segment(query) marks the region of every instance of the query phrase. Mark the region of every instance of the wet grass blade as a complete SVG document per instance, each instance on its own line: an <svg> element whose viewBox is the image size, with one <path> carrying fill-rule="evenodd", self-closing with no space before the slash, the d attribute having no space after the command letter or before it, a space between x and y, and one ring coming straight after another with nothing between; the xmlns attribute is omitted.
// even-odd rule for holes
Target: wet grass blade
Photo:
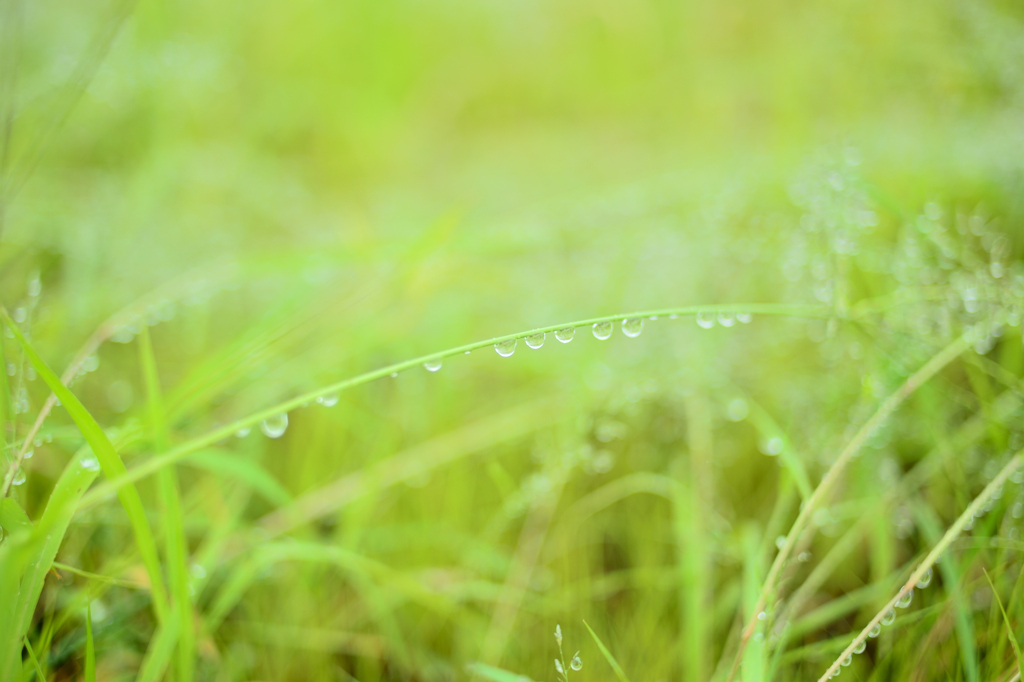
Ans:
<svg viewBox="0 0 1024 682"><path fill-rule="evenodd" d="M81 432L108 479L114 479L126 474L126 468L106 434L90 413L41 358L10 318L5 308L0 310L3 320L13 334L38 374L58 398ZM117 489L117 494L126 512L152 586L152 601L157 617L161 622L165 620L168 612L168 604L155 541L138 492L134 485L126 485Z"/></svg>
<svg viewBox="0 0 1024 682"><path fill-rule="evenodd" d="M583 623L594 640L602 654L611 667L616 676L620 682L628 682L630 681L617 661L586 621L584 619Z"/></svg>
<svg viewBox="0 0 1024 682"><path fill-rule="evenodd" d="M193 679L195 644L193 625L191 595L188 582L187 548L176 467L172 464L161 469L156 476L162 505L168 578L174 617L178 622L178 651L176 671L181 682L189 682ZM169 437L155 357L147 327L144 325L139 335L138 344L147 396L148 415L153 438L154 452L158 454L167 450L169 443Z"/></svg>

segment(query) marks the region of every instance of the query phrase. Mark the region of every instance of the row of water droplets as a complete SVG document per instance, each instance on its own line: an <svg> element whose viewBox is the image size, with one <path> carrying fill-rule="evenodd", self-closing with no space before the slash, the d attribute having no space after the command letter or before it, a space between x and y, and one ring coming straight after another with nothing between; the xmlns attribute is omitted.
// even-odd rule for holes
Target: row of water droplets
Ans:
<svg viewBox="0 0 1024 682"><path fill-rule="evenodd" d="M895 621L897 616L895 608L902 609L908 608L912 602L914 589L926 589L933 581L933 568L929 566L913 587L904 587L900 592L894 608L889 608L878 622L868 631L868 638L877 638L881 633L882 627L892 625ZM847 667L852 664L853 656L864 653L867 646L867 640L862 640L856 645L851 654L842 660L839 668L829 675L829 680L839 676L843 667Z"/></svg>
<svg viewBox="0 0 1024 682"><path fill-rule="evenodd" d="M702 311L695 315L696 323L703 329L709 329L717 325L724 327L731 327L738 323L749 323L752 319L752 314L748 312L714 311ZM623 334L630 338L637 338L642 332L645 321L644 317L631 317L620 320ZM614 331L614 321L599 321L590 326L594 337L599 340L608 340ZM500 341L494 344L495 352L502 357L509 357L515 353L519 337ZM536 350L542 348L547 338L547 332L539 332L522 337L528 348ZM569 343L574 339L576 328L569 326L552 332L556 339L562 343ZM431 372L438 372L442 367L442 358L432 358L424 363L424 368ZM678 314L671 314L669 319L678 319ZM658 319L657 315L646 318L653 321Z"/></svg>
<svg viewBox="0 0 1024 682"><path fill-rule="evenodd" d="M719 312L699 312L696 316L696 322L702 329L708 329L718 324L724 327L730 327L738 323L749 323L752 319L752 314L748 312L719 311ZM284 412L262 420L259 425L260 431L269 438L276 439L284 435L289 425L288 412ZM627 337L634 338L643 333L644 317L632 317L621 320L622 331ZM612 320L592 324L592 333L598 340L605 340L611 337L614 327ZM495 351L502 357L509 357L516 351L518 338L504 340L494 344ZM546 342L547 332L539 332L524 337L524 341L530 349L540 349ZM569 343L574 339L576 328L571 325L552 332L554 336L560 343ZM338 394L316 397L316 403L331 408L339 402ZM438 372L442 367L442 358L433 358L423 363L424 368L430 372ZM234 434L241 439L251 434L251 427L241 427ZM678 314L669 315L669 319L678 319ZM649 316L649 320L657 320L659 316ZM392 378L398 373L391 373ZM131 337L136 332L131 331Z"/></svg>

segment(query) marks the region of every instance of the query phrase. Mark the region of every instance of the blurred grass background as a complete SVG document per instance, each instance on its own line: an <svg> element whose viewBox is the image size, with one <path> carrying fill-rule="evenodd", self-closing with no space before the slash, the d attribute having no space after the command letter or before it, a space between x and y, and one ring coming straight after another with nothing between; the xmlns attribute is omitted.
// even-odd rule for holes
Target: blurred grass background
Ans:
<svg viewBox="0 0 1024 682"><path fill-rule="evenodd" d="M281 401L371 369L482 339L579 319L680 306L773 303L821 305L831 319L755 316L751 323L702 329L690 318L649 320L640 338L597 341L582 327L574 340L501 358L487 350L447 359L437 374L414 369L343 392L336 406L294 409L281 439L254 432L193 454L178 464L196 636L196 658L160 669L168 679L466 679L465 664L478 660L541 680L553 678L554 624L585 661L577 679L614 679L580 621L588 620L634 680L723 679L777 543L838 452L881 401L955 336L975 328L974 350L916 393L851 468L789 570L743 679L815 679L899 586L894 577L929 548L1023 440L1020 423L1024 14L1017 2L527 1L70 2L7 0L1 10L3 130L0 295L44 359L60 373L96 329L112 332L71 387L110 435L137 434L120 452L130 469L152 457L157 436L148 418L137 331L150 327L172 444L180 444ZM982 568L987 569L1020 632L1021 492L1016 480L907 613L842 674L860 679L1011 679L1016 663ZM91 600L99 680L135 678L157 627L125 511L111 498L76 514L27 634L49 680L83 675L85 602ZM82 437L59 407L46 422L9 495L35 520ZM49 393L8 337L7 461L11 461ZM153 479L138 484L158 540L168 530ZM839 558L792 614L786 602L827 555ZM915 485L898 483L927 461ZM25 655L24 679L40 674Z"/></svg>

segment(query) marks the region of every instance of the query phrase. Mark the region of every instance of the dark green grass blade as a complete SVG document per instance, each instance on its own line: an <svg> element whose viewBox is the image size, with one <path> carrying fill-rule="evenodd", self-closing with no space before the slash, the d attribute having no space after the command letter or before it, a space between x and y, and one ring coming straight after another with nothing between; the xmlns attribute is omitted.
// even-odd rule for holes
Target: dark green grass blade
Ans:
<svg viewBox="0 0 1024 682"><path fill-rule="evenodd" d="M178 621L176 639L178 644L177 671L179 681L189 682L193 679L195 644L192 613L193 609L188 580L187 558L188 554L176 467L172 464L161 469L156 476L162 505L168 578L174 617ZM138 341L139 352L146 389L149 418L153 436L154 452L158 454L165 451L169 444L169 437L155 357L147 327L143 325ZM153 647L161 643L155 639Z"/></svg>
<svg viewBox="0 0 1024 682"><path fill-rule="evenodd" d="M10 318L6 310L0 309L3 318L39 375L58 398L78 427L97 459L106 477L111 480L126 474L126 469L116 450L103 430L90 413L41 358ZM117 494L128 515L138 547L151 582L153 604L157 617L161 622L165 620L168 612L168 603L155 542L141 499L134 485L126 485L118 489Z"/></svg>
<svg viewBox="0 0 1024 682"><path fill-rule="evenodd" d="M586 621L584 619L583 623L594 640L602 654L611 667L616 676L620 682L628 682L630 681L617 661Z"/></svg>
<svg viewBox="0 0 1024 682"><path fill-rule="evenodd" d="M1022 658L1021 649L1014 633L1012 625L994 584L987 571L988 570L982 569L990 586L1003 618L1007 633L1008 638L1013 648L1017 662L1019 672L1024 670L1024 658Z"/></svg>
<svg viewBox="0 0 1024 682"><path fill-rule="evenodd" d="M85 682L96 682L95 659L95 647L92 628L91 606L87 606L86 611L86 647L84 673L83 677Z"/></svg>

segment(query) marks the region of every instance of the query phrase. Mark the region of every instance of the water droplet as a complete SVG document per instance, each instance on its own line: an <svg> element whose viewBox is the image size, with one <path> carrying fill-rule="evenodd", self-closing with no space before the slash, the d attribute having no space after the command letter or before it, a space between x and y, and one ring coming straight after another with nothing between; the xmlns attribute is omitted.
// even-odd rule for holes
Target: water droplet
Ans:
<svg viewBox="0 0 1024 682"><path fill-rule="evenodd" d="M502 357L510 357L515 351L518 340L513 338L495 343L494 346L495 351Z"/></svg>
<svg viewBox="0 0 1024 682"><path fill-rule="evenodd" d="M442 363L441 359L433 359L425 362L424 367L427 371L431 372L435 372L439 371L442 367Z"/></svg>
<svg viewBox="0 0 1024 682"><path fill-rule="evenodd" d="M758 613L757 618L759 621L765 621L767 618L767 613L764 611L762 611Z"/></svg>
<svg viewBox="0 0 1024 682"><path fill-rule="evenodd" d="M741 421L746 418L749 412L749 408L745 400L741 398L736 398L729 402L727 409L727 415L730 421L737 422Z"/></svg>
<svg viewBox="0 0 1024 682"><path fill-rule="evenodd" d="M332 407L336 405L339 401L339 394L328 394L330 395L321 396L316 399L316 402L325 407Z"/></svg>
<svg viewBox="0 0 1024 682"><path fill-rule="evenodd" d="M763 454L771 456L779 455L782 451L783 447L783 442L781 438L777 437L772 437L759 442L759 448Z"/></svg>
<svg viewBox="0 0 1024 682"><path fill-rule="evenodd" d="M270 438L280 438L286 432L289 422L287 413L282 413L278 415L264 420L260 423L260 428L263 434Z"/></svg>
<svg viewBox="0 0 1024 682"><path fill-rule="evenodd" d="M931 584L933 577L933 571L932 567L929 567L918 581L917 580L916 587L922 589L927 588Z"/></svg>
<svg viewBox="0 0 1024 682"><path fill-rule="evenodd" d="M574 339L575 327L567 327L557 330L554 334L556 339L562 343L568 343Z"/></svg>
<svg viewBox="0 0 1024 682"><path fill-rule="evenodd" d="M37 435L33 442L34 446L36 447L40 447L43 443L44 442L42 437Z"/></svg>
<svg viewBox="0 0 1024 682"><path fill-rule="evenodd" d="M34 453L34 449L30 449L26 450L23 456L24 459L30 459L33 457Z"/></svg>
<svg viewBox="0 0 1024 682"><path fill-rule="evenodd" d="M786 536L781 535L776 538L775 543L777 549L781 550L785 546L786 540Z"/></svg>
<svg viewBox="0 0 1024 682"><path fill-rule="evenodd" d="M635 338L641 334L643 327L643 318L625 318L621 324L623 333L628 337Z"/></svg>
<svg viewBox="0 0 1024 682"><path fill-rule="evenodd" d="M876 623L871 629L868 634L868 637L873 638L878 637L881 631L881 623Z"/></svg>
<svg viewBox="0 0 1024 682"><path fill-rule="evenodd" d="M580 671L583 665L580 657L577 652L571 660L569 664L571 669L574 671Z"/></svg>
<svg viewBox="0 0 1024 682"><path fill-rule="evenodd" d="M207 572L204 567L197 563L193 563L190 568L190 574L195 578L201 580L207 576Z"/></svg>
<svg viewBox="0 0 1024 682"><path fill-rule="evenodd" d="M913 588L911 588L906 590L906 592L902 593L899 599L897 600L896 605L897 608L907 608L911 604L913 597Z"/></svg>
<svg viewBox="0 0 1024 682"><path fill-rule="evenodd" d="M881 620L881 624L886 626L890 625L894 622L896 618L896 614L894 610L890 608L885 614Z"/></svg>
<svg viewBox="0 0 1024 682"><path fill-rule="evenodd" d="M34 271L29 280L27 291L29 297L36 297L40 295L41 291L41 281L39 271Z"/></svg>
<svg viewBox="0 0 1024 682"><path fill-rule="evenodd" d="M848 655L841 663L842 667L847 667L851 665L852 661L852 655Z"/></svg>
<svg viewBox="0 0 1024 682"><path fill-rule="evenodd" d="M25 307L17 307L14 312L13 318L15 322L20 324L24 322L27 318L27 311Z"/></svg>
<svg viewBox="0 0 1024 682"><path fill-rule="evenodd" d="M866 649L867 644L864 639L857 644L853 650L853 653L858 655L864 652Z"/></svg>
<svg viewBox="0 0 1024 682"><path fill-rule="evenodd" d="M752 318L752 314L749 312L736 312L736 320L743 324L747 324L751 322Z"/></svg>
<svg viewBox="0 0 1024 682"><path fill-rule="evenodd" d="M600 322L594 324L592 328L593 335L600 340L607 340L611 335L613 330L613 326L611 322Z"/></svg>
<svg viewBox="0 0 1024 682"><path fill-rule="evenodd" d="M532 349L538 349L542 347L546 339L546 334L542 332L541 333L530 335L525 338L525 342L528 347Z"/></svg>
<svg viewBox="0 0 1024 682"><path fill-rule="evenodd" d="M251 431L251 427L245 427L238 429L235 433L236 438L244 438L249 435Z"/></svg>
<svg viewBox="0 0 1024 682"><path fill-rule="evenodd" d="M695 318L698 325L699 326L704 329L711 329L715 324L715 317L714 313L708 312L698 312Z"/></svg>
<svg viewBox="0 0 1024 682"><path fill-rule="evenodd" d="M25 483L27 477L23 469L19 468L15 474L12 480L12 485L19 486Z"/></svg>
<svg viewBox="0 0 1024 682"><path fill-rule="evenodd" d="M126 326L119 329L111 336L111 340L116 343L126 344L132 341L135 335L133 330Z"/></svg>
<svg viewBox="0 0 1024 682"><path fill-rule="evenodd" d="M717 323L724 327L732 327L736 322L736 318L735 314L729 311L719 311L717 315Z"/></svg>
<svg viewBox="0 0 1024 682"><path fill-rule="evenodd" d="M804 551L799 554L797 558L799 562L803 563L807 563L812 558L812 554L808 551Z"/></svg>
<svg viewBox="0 0 1024 682"><path fill-rule="evenodd" d="M94 354L88 357L83 363L82 368L84 372L92 372L97 370L99 366L100 362L99 357Z"/></svg>

